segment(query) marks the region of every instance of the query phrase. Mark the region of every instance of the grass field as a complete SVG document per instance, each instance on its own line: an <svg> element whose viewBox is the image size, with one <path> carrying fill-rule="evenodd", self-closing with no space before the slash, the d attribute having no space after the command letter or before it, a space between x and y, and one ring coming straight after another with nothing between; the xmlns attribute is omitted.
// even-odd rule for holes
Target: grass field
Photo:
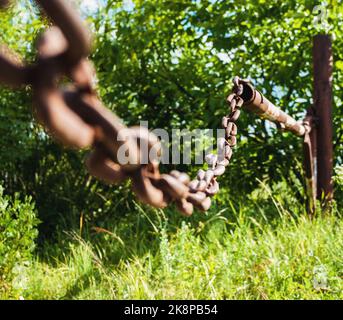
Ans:
<svg viewBox="0 0 343 320"><path fill-rule="evenodd" d="M239 203L229 201L227 206L214 207L208 214L198 213L190 219L185 219L172 209L163 211L146 208L137 203L133 211L102 229L84 225L80 230L61 234L56 244L44 244L44 254L37 254L30 264L20 267L9 291L2 298L29 299L343 299L343 221L338 209L334 208L332 213L319 213L311 220L304 212L304 207L281 183L270 188L261 183L261 187L247 197L246 201Z"/></svg>

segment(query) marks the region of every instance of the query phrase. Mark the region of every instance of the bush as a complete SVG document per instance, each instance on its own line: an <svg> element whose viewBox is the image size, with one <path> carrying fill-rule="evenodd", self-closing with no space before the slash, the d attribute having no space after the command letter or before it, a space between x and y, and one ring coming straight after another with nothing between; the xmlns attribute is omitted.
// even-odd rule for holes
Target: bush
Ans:
<svg viewBox="0 0 343 320"><path fill-rule="evenodd" d="M19 270L26 266L30 263L33 250L35 246L35 240L38 234L37 226L39 221L36 217L35 206L31 198L32 197L25 197L24 201L20 201L18 193L13 197L7 196L3 194L3 187L0 185L0 296L6 292Z"/></svg>

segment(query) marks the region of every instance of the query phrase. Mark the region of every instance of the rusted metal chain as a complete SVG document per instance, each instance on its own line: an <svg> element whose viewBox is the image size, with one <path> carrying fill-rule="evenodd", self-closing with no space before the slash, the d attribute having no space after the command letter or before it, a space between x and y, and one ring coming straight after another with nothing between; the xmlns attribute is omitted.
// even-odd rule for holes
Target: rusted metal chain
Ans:
<svg viewBox="0 0 343 320"><path fill-rule="evenodd" d="M257 90L253 86L250 81L235 77L234 82L236 86L239 86L238 95L243 101L243 108L258 114L260 117L265 118L275 123L280 129L289 131L299 136L303 136L304 170L305 168L305 180L307 195L307 208L309 213L313 214L316 208L316 199L317 187L316 183L317 175L316 169L317 167L316 144L316 130L315 119L312 108L309 108L303 121L297 121L277 107L266 98Z"/></svg>
<svg viewBox="0 0 343 320"><path fill-rule="evenodd" d="M231 113L223 118L222 125L225 130L225 137L219 140L218 153L205 156L209 169L199 171L195 180L191 181L188 175L175 170L167 174L160 174L158 167L158 158L160 151L160 144L157 138L146 129L136 127L128 128L111 112L103 106L94 89L94 70L87 58L91 43L88 32L78 15L66 1L58 0L36 0L37 3L55 25L42 35L37 43L37 59L33 65L24 65L4 46L0 52L0 82L13 87L31 85L33 92L33 111L36 118L54 138L66 146L76 148L90 148L94 149L86 160L86 166L91 174L109 183L118 183L128 178L132 180L133 188L140 200L153 206L163 208L173 201L184 215L191 215L195 207L203 211L208 210L211 204L211 197L219 191L217 177L223 175L232 155L232 149L236 144L237 127L236 122L240 114L240 109L244 101L240 96L242 89L242 83L235 79L233 93L228 97ZM143 141L148 146L149 155L153 151L154 157L150 158L148 164L140 164L146 150L138 148ZM118 162L118 151L123 148L127 151L127 163ZM72 81L67 87L61 87L60 82L65 75ZM2 0L0 6L8 5L8 1Z"/></svg>
<svg viewBox="0 0 343 320"><path fill-rule="evenodd" d="M223 175L232 158L232 150L237 144L237 122L242 106L276 123L282 128L304 137L305 156L309 157L310 164L307 168L307 176L312 186L314 169L311 145L309 138L313 120L310 115L302 122L298 122L275 106L258 91L246 80L235 77L232 92L227 99L231 112L222 118L222 126L225 130L225 137L218 140L218 154L210 154L205 157L208 166L207 170L199 170L196 178L191 182L188 175L175 170L167 174L161 174L158 169L161 147L157 137L142 127L127 128L115 115L103 106L94 89L94 69L87 59L91 43L89 35L79 16L64 0L35 0L55 25L43 34L37 43L37 59L33 65L26 65L4 46L0 46L0 82L13 87L31 84L33 92L33 111L36 118L49 132L57 140L66 146L76 148L93 148L86 161L86 166L91 174L109 183L119 183L126 179L131 179L134 190L141 201L156 207L163 208L173 201L184 215L191 215L194 207L204 211L208 210L211 204L211 199L219 190L217 177ZM127 158L125 164L118 160L118 151L124 148ZM71 81L67 87L61 87L60 82L66 75ZM7 6L10 1L0 0L0 7ZM148 145L148 150L140 149L140 145ZM148 164L141 164L144 158L149 160ZM154 156L149 158L146 153Z"/></svg>
<svg viewBox="0 0 343 320"><path fill-rule="evenodd" d="M235 81L239 81L241 85L241 90L238 95L243 99L244 103L243 104L244 109L251 111L259 115L260 117L265 118L277 124L279 128L290 131L299 136L303 136L305 134L306 130L302 122L299 122L276 106L271 102L260 92L247 80L243 80L236 77Z"/></svg>
<svg viewBox="0 0 343 320"><path fill-rule="evenodd" d="M8 6L10 2L10 0L0 0L0 9L8 7Z"/></svg>

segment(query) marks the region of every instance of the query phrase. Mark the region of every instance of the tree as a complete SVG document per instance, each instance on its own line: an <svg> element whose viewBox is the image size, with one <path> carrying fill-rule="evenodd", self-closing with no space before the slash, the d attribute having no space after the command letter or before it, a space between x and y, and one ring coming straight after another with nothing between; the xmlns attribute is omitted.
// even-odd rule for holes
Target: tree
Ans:
<svg viewBox="0 0 343 320"><path fill-rule="evenodd" d="M141 119L148 119L152 127L168 128L178 126L193 128L218 128L222 117L227 111L224 101L234 75L250 78L259 89L271 100L298 119L302 119L306 109L312 102L312 36L319 32L314 23L317 12L313 10L316 4L311 1L288 1L282 4L278 1L134 1L131 6L123 6L121 2L107 1L93 20L97 38L93 59L97 67L101 94L106 103L130 124L135 124ZM251 174L260 178L267 174L274 180L281 173L287 176L289 170L296 167L296 163L301 157L301 141L290 134L277 135L267 122L245 113L239 123L240 146L226 179L229 185L234 181L243 187L252 188L256 183ZM342 41L339 27L342 22L342 7L336 0L328 3L330 32L333 37L335 67L334 82L335 109L334 114L336 154L335 161L342 163L342 148L340 143L342 136L341 116L342 94L338 84L342 81Z"/></svg>
<svg viewBox="0 0 343 320"><path fill-rule="evenodd" d="M343 6L336 0L332 0L327 4L329 30L318 30L313 22L319 12L313 11L315 5L320 3L307 0L282 2L278 1L250 0L244 1L204 0L172 1L150 0L121 1L101 0L98 10L89 12L84 10L95 38L92 59L97 69L99 93L105 104L125 120L128 125L138 124L140 120L149 120L149 128L219 128L222 116L228 112L224 100L231 87L231 80L235 74L249 79L271 100L296 118L301 120L306 109L312 102L312 35L326 31L333 36L334 62L334 125L335 163L342 163L342 139L343 127L341 123L343 94L340 88L343 78L342 30ZM0 88L0 149L1 155L0 170L6 192L23 191L34 196L42 220L47 216L51 224L56 223L55 215L73 211L77 216L84 210L93 214L101 206L109 208L108 202L102 203L103 199L126 199L130 194L127 188L106 186L87 175L83 166L83 152L66 151L56 144L43 133L43 129L34 122L30 110L30 89L14 91ZM221 200L225 202L227 193L244 196L257 185L256 178L278 179L282 176L289 177L289 172L293 171L300 176L299 161L302 157L300 139L290 134L276 134L276 130L266 122L253 115L244 112L239 121L239 142L227 174L220 182L224 190ZM22 1L11 10L1 14L1 41L8 44L31 62L35 56L34 41L46 24L30 1ZM199 168L180 166L182 170L194 171ZM125 207L125 201L117 201Z"/></svg>

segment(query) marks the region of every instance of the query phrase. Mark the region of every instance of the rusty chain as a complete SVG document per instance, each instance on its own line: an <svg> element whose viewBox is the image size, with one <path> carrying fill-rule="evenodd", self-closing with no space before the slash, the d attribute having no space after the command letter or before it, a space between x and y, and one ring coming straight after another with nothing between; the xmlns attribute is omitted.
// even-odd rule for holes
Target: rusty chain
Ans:
<svg viewBox="0 0 343 320"><path fill-rule="evenodd" d="M184 215L191 215L195 207L203 211L208 210L211 204L211 197L219 191L217 177L223 175L232 157L232 149L236 144L237 127L236 122L240 114L240 109L244 102L240 95L243 89L242 85L245 81L235 76L233 90L227 100L230 107L230 113L222 119L222 126L225 130L225 137L218 139L218 154L210 154L205 157L208 167L207 171L199 170L196 179L191 182L188 175L175 170L167 174L160 174L158 167L158 157L160 153L160 144L157 137L142 127L127 128L112 112L103 106L95 91L94 84L95 72L87 57L90 51L91 41L86 28L78 15L66 1L58 0L36 0L37 3L55 25L42 34L37 43L37 58L34 64L26 65L19 61L7 47L2 46L0 52L0 82L15 87L31 85L33 93L33 112L36 118L56 140L69 147L82 149L91 147L92 151L85 162L89 173L108 183L118 183L130 178L135 192L140 200L155 207L162 208L173 202ZM153 151L155 155L147 164L140 164L140 160L146 156L139 147L143 141L147 145L149 154ZM128 159L126 164L118 163L117 153L120 148L127 149ZM66 76L71 80L70 85L62 87L59 82ZM9 1L1 0L0 7L7 5Z"/></svg>

